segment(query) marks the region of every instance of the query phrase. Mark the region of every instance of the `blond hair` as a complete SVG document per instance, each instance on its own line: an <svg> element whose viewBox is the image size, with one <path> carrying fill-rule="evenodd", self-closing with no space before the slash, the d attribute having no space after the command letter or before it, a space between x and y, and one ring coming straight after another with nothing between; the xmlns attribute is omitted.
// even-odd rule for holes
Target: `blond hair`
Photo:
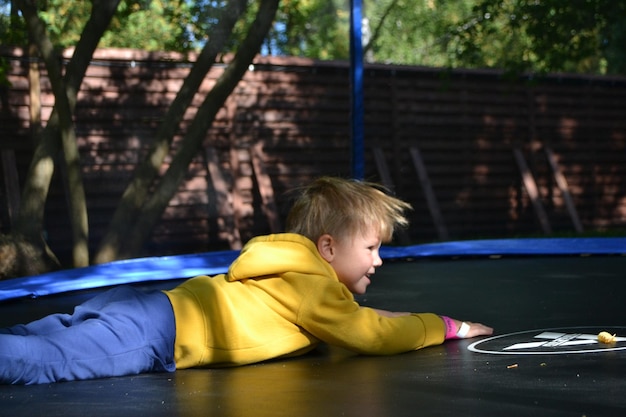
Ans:
<svg viewBox="0 0 626 417"><path fill-rule="evenodd" d="M395 229L400 226L406 226L408 221L403 212L411 208L410 204L391 196L385 188L377 184L363 181L338 178L334 177L322 177L315 180L310 184L300 189L300 193L287 217L287 232L302 234L315 242L324 234L329 234L335 238L350 237L365 233L369 228L376 228L382 241L387 242L391 241Z"/></svg>

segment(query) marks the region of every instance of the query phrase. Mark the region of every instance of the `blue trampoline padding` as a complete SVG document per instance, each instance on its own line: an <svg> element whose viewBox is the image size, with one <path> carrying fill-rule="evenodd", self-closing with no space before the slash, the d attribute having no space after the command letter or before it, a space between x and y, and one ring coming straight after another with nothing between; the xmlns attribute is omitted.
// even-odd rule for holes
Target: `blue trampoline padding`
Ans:
<svg viewBox="0 0 626 417"><path fill-rule="evenodd" d="M115 285L168 280L191 277L199 275L212 275L225 272L240 251L223 251L198 254L193 254L159 257L138 258L113 262L81 268L57 271L40 275L0 281L0 302L11 299L26 297L32 298L71 291L97 288Z"/></svg>
<svg viewBox="0 0 626 417"><path fill-rule="evenodd" d="M114 262L82 268L58 271L40 275L0 281L0 302L12 299L27 297L35 298L42 296L72 291L98 288L116 285L187 278L199 275L213 275L226 272L229 266L240 251L222 251L216 252L160 257L139 258ZM381 247L381 258L386 259L395 259L441 257L529 255L569 255L600 254L605 255L626 254L626 238L539 238L535 239L511 239L462 241L446 242L397 247Z"/></svg>
<svg viewBox="0 0 626 417"><path fill-rule="evenodd" d="M606 255L626 254L626 237L618 237L614 238L539 238L456 241L415 245L400 247L387 247L381 248L381 258L386 259L429 257L488 256L499 256L566 255L583 255L587 254Z"/></svg>

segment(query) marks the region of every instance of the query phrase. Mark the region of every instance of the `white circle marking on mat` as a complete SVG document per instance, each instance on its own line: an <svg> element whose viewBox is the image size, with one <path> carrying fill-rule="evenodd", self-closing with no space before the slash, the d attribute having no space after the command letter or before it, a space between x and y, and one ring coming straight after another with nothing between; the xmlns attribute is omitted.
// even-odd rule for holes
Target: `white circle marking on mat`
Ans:
<svg viewBox="0 0 626 417"><path fill-rule="evenodd" d="M468 346L468 350L479 353L507 355L544 355L593 353L626 350L626 337L618 336L626 334L626 327L606 326L608 327L571 327L530 330L489 337L475 342ZM609 344L599 343L597 336L600 331L607 331L612 334L616 334L615 343Z"/></svg>

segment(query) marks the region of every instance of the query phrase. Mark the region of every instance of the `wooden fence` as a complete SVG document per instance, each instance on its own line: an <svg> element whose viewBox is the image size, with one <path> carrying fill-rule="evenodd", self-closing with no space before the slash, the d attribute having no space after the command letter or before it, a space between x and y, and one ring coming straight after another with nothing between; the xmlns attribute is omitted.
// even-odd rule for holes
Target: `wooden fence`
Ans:
<svg viewBox="0 0 626 417"><path fill-rule="evenodd" d="M365 67L365 91L366 179L384 182L414 206L407 241L422 242L445 239L464 239L625 230L626 214L626 78L553 75L539 79L509 79L499 71L449 71L438 69L379 65ZM350 175L349 71L346 63L313 61L293 58L259 57L221 110L180 187L145 248L145 256L195 252L237 247L254 235L279 230L289 209L289 190L319 175ZM191 66L183 57L128 50L98 50L91 63L77 100L76 125L88 202L91 246L95 248L135 167L149 147L159 123ZM5 50L2 55L10 64L9 79L12 85L1 92L0 135L3 175L0 225L3 233L9 232L11 217L20 201L16 190L25 176L32 149L28 70L31 62L18 50ZM46 211L47 236L51 246L62 259L68 258L70 233L61 171L56 172ZM224 67L219 64L210 72L177 134L182 136L202 99ZM44 125L55 102L41 64L40 113Z"/></svg>

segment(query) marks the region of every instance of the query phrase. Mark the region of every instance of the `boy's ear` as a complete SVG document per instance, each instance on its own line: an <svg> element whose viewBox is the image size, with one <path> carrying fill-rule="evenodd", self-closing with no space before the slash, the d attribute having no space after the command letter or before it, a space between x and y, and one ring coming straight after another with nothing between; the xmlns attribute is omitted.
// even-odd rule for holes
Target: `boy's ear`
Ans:
<svg viewBox="0 0 626 417"><path fill-rule="evenodd" d="M334 258L335 253L334 248L334 240L330 234L324 234L318 238L317 243L317 249L320 254L327 262L331 262Z"/></svg>

